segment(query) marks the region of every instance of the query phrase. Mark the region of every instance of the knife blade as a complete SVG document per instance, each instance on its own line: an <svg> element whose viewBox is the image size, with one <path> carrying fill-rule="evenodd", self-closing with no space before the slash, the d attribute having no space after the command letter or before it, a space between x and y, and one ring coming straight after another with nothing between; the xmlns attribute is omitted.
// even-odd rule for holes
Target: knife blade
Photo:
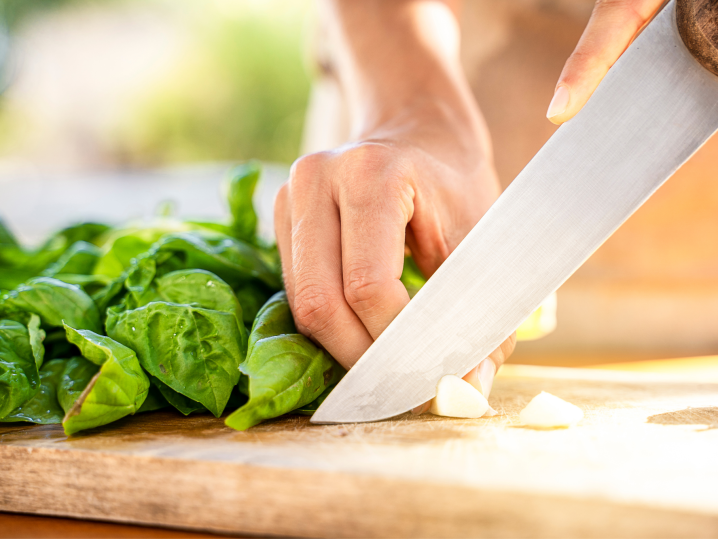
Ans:
<svg viewBox="0 0 718 539"><path fill-rule="evenodd" d="M578 116L561 126L433 276L332 391L311 419L315 423L365 422L389 418L405 412L433 398L440 378L448 374L463 376L494 350L555 290L718 129L718 77L700 64L685 46L676 24L676 0L669 2L613 66Z"/></svg>

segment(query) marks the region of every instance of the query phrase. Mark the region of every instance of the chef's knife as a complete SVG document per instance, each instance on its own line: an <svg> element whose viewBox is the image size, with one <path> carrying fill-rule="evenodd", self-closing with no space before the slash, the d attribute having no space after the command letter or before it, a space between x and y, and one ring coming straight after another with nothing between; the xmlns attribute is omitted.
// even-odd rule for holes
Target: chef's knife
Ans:
<svg viewBox="0 0 718 539"><path fill-rule="evenodd" d="M406 412L434 397L439 379L446 374L464 375L498 346L554 291L718 129L718 0L673 0L656 16L610 70L579 115L562 125L452 254L328 396L311 420L316 423L360 422L380 420Z"/></svg>

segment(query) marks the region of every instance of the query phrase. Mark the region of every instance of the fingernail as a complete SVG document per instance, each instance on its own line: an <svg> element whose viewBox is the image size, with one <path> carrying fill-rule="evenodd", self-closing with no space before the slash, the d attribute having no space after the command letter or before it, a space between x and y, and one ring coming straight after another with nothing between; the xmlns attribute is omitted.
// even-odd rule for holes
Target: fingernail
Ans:
<svg viewBox="0 0 718 539"><path fill-rule="evenodd" d="M487 400L492 388L493 382L496 372L496 366L490 358L485 358L480 364L478 368L478 377L481 388L481 392Z"/></svg>
<svg viewBox="0 0 718 539"><path fill-rule="evenodd" d="M568 106L570 97L568 89L564 86L558 86L550 103L546 116L550 119L565 112Z"/></svg>

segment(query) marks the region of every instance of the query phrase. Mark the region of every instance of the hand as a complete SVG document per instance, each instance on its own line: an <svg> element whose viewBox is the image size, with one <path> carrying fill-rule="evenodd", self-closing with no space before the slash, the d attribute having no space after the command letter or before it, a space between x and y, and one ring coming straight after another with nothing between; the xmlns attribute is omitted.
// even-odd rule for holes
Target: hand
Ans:
<svg viewBox="0 0 718 539"><path fill-rule="evenodd" d="M458 52L458 27L453 5L421 1L337 0L329 3L331 50L336 54L334 70L348 102L355 142L334 150L303 156L293 165L288 183L280 190L275 203L275 226L286 291L299 331L319 343L346 368L350 368L409 302L409 295L400 280L406 245L426 278L431 276L495 201L499 193L487 130L461 69ZM514 348L515 338L510 338L479 371L468 374L489 388L495 373Z"/></svg>
<svg viewBox="0 0 718 539"><path fill-rule="evenodd" d="M352 366L410 300L401 282L405 245L409 246L416 263L426 276L432 275L496 199L499 189L493 166L485 151L485 141L480 139L469 142L453 118L425 112L431 107L424 107L424 112L406 112L406 122L399 119L362 141L331 151L305 156L293 165L289 181L279 192L275 205L275 224L287 293L299 330L321 344L346 367ZM508 353L496 358L498 367Z"/></svg>
<svg viewBox="0 0 718 539"><path fill-rule="evenodd" d="M558 81L555 92L547 113L548 120L556 124L561 124L576 115L586 103L610 68L632 42L640 31L652 18L663 4L663 0L598 0L596 4L589 22L575 50L567 61Z"/></svg>

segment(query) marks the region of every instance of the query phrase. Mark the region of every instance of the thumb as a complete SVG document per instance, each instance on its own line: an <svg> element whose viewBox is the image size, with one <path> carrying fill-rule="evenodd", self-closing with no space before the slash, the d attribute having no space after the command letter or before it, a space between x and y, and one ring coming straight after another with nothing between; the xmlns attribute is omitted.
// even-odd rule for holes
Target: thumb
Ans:
<svg viewBox="0 0 718 539"><path fill-rule="evenodd" d="M608 71L637 35L663 4L663 0L597 0L589 22L576 48L567 61L561 74L547 113L547 119L556 124L561 124L576 115L586 103Z"/></svg>

